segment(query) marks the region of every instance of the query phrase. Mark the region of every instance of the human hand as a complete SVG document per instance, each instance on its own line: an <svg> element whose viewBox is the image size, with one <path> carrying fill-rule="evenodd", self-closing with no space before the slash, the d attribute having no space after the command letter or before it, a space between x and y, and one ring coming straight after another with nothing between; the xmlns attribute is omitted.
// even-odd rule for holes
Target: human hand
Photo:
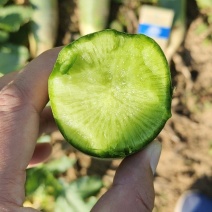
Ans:
<svg viewBox="0 0 212 212"><path fill-rule="evenodd" d="M56 48L44 53L27 65L23 71L10 74L0 78L0 211L4 212L8 211L37 211L31 208L24 208L23 204L25 196L24 191L24 187L26 175L26 169L28 165L33 165L47 158L51 152L51 148L49 144L42 144L36 145L36 141L39 135L43 132L50 132L56 128L50 109L44 107L48 101L48 96L47 81L52 69L57 56L61 48ZM142 151L124 159L117 171L115 176L113 185L109 191L102 197L94 207L92 211L152 211L154 203L153 172L154 173L160 156L161 146L159 142L152 142L147 148Z"/></svg>
<svg viewBox="0 0 212 212"><path fill-rule="evenodd" d="M135 154L125 158L120 165L115 175L111 189L104 194L100 199L94 207L92 212L99 212L97 211L106 212L117 212L121 211L126 212L132 211L133 212L148 212L153 210L155 193L154 192L153 179L159 159L161 151L161 145L158 141L154 141L143 150Z"/></svg>

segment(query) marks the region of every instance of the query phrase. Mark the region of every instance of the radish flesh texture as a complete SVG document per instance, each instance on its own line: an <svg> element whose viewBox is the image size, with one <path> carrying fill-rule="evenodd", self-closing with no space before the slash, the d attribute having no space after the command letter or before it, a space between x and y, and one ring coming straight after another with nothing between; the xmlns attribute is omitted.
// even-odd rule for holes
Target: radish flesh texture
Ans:
<svg viewBox="0 0 212 212"><path fill-rule="evenodd" d="M145 35L129 34L124 33L113 30L105 30L84 36L73 42L62 49L59 55L49 79L49 96L54 117L61 132L67 141L76 148L85 153L92 156L102 158L122 158L138 151L152 141L159 133L163 128L166 122L171 116L171 109L172 89L170 72L168 64L163 52L155 41Z"/></svg>

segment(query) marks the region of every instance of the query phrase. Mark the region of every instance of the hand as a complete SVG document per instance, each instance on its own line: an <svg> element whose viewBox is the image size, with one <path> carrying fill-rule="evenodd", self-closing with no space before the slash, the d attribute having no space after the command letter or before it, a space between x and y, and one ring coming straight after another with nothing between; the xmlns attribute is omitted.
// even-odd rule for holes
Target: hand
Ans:
<svg viewBox="0 0 212 212"><path fill-rule="evenodd" d="M36 141L39 135L43 132L50 132L56 129L50 108L44 108L48 100L48 96L47 81L52 69L57 56L61 48L56 48L44 53L28 64L22 72L15 72L0 78L0 211L4 212L9 211L37 211L31 208L23 208L23 204L25 196L24 191L24 187L26 175L26 168L37 163L42 161L48 157L51 152L51 148L49 144L42 144L36 145ZM92 211L152 211L154 202L153 173L154 173L160 156L161 146L159 142L154 142L142 151L124 159L117 171L115 176L113 185L109 191L102 197L94 207Z"/></svg>

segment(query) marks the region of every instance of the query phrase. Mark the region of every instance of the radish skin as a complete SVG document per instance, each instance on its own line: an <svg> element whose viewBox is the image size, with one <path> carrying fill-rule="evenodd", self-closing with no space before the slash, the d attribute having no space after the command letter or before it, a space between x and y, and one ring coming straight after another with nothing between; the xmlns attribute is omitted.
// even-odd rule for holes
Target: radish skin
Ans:
<svg viewBox="0 0 212 212"><path fill-rule="evenodd" d="M105 29L107 24L109 12L110 2L110 0L78 0L79 16L79 27L81 35L85 35L91 33Z"/></svg>
<svg viewBox="0 0 212 212"><path fill-rule="evenodd" d="M30 50L32 57L35 57L47 50L53 48L56 41L58 25L58 4L57 0L29 0L29 1L33 8L33 13L31 27L31 33L29 37L30 46Z"/></svg>

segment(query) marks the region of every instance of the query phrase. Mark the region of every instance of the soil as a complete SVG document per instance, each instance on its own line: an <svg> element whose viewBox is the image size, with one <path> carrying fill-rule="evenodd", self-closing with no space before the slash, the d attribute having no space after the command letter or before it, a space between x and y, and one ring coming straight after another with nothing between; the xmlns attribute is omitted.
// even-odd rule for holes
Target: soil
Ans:
<svg viewBox="0 0 212 212"><path fill-rule="evenodd" d="M206 41L205 35L197 33L197 28L205 22L204 16L199 13L197 6L194 0L189 0L187 3L187 16L186 33L183 42L174 54L171 61L170 66L174 90L172 105L172 117L168 122L157 138L162 144L163 148L160 160L155 177L154 181L156 197L154 212L169 212L173 211L178 199L186 190L195 189L212 196L212 95L212 43ZM53 152L55 157L66 154L77 159L77 163L75 167L67 172L67 179L72 180L83 175L101 175L105 185L98 196L100 196L109 188L112 182L115 171L120 163L120 160L104 161L91 158L75 150L65 141L58 131L52 134ZM79 37L78 14L76 1L72 0L59 1L60 15L60 21L57 45L64 45ZM113 1L111 4L111 14L109 20L110 23L122 15L122 20L128 20L122 28L128 32L133 32L138 19L137 16L137 11L140 1L136 0L131 0L124 4Z"/></svg>

